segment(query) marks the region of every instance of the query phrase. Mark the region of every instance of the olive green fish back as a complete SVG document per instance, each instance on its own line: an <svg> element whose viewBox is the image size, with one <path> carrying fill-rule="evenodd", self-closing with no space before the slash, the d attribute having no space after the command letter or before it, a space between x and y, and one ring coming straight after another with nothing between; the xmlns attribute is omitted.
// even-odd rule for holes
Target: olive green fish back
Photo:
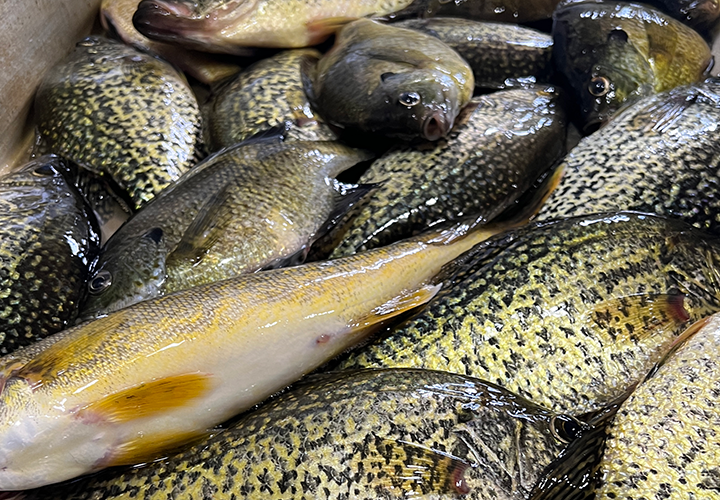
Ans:
<svg viewBox="0 0 720 500"><path fill-rule="evenodd" d="M446 286L420 313L340 361L342 370L364 367L406 367L442 369L488 380L552 409L577 414L599 410L625 393L632 383L640 380L667 350L688 319L697 319L720 308L719 241L682 223L639 214L623 213L615 215L597 215L533 225L482 243L460 258L466 260L450 286Z"/></svg>
<svg viewBox="0 0 720 500"><path fill-rule="evenodd" d="M200 112L195 98L184 77L167 63L117 42L91 36L78 44L74 52L46 75L38 91L35 103L39 131L46 151L65 155L86 168L110 175L118 185L127 191L137 207L144 204L190 169L199 155L200 129Z"/></svg>

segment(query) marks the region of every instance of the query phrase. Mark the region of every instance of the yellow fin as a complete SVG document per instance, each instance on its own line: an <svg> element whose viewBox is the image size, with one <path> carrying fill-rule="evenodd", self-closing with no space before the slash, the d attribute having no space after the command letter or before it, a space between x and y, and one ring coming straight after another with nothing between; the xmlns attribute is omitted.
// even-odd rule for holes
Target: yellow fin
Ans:
<svg viewBox="0 0 720 500"><path fill-rule="evenodd" d="M369 327L396 316L429 302L438 292L442 285L440 284L428 284L412 292L394 298L382 305L374 309L370 314L365 317L357 319L359 320L350 326L352 330L362 330Z"/></svg>
<svg viewBox="0 0 720 500"><path fill-rule="evenodd" d="M393 440L376 437L370 452L370 467L380 469L373 480L379 486L383 486L393 492L402 491L405 497L435 493L448 493L452 495L465 495L471 491L465 480L464 475L470 464L462 459L442 451L400 440ZM377 457L381 460L372 460Z"/></svg>
<svg viewBox="0 0 720 500"><path fill-rule="evenodd" d="M137 439L125 443L115 450L107 463L102 463L103 467L109 467L125 465L134 465L153 461L179 452L185 448L192 445L213 435L213 431L203 431L205 432L184 433L138 437Z"/></svg>
<svg viewBox="0 0 720 500"><path fill-rule="evenodd" d="M81 419L102 419L114 422L125 422L147 417L183 406L192 400L202 395L208 389L210 375L193 373L168 377L139 385L105 397L88 405L77 412L77 417Z"/></svg>
<svg viewBox="0 0 720 500"><path fill-rule="evenodd" d="M335 17L325 18L313 20L306 23L306 28L313 40L321 41L329 35L334 33L344 26L360 18L357 17L345 17L339 16Z"/></svg>
<svg viewBox="0 0 720 500"><path fill-rule="evenodd" d="M689 320L689 315L683 305L684 295L654 294L642 294L603 301L596 305L592 313L592 320L597 326L606 331L615 338L647 338L674 329Z"/></svg>

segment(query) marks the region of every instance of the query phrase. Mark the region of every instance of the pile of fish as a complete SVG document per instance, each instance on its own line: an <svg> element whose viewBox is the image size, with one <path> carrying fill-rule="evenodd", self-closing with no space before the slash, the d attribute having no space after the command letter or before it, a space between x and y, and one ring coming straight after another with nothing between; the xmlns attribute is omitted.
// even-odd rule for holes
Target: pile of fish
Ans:
<svg viewBox="0 0 720 500"><path fill-rule="evenodd" d="M641 4L600 0L312 0L202 0L103 0L100 16L104 31L87 38L46 74L35 96L36 147L28 162L0 182L0 499L351 499L458 498L520 500L720 498L720 79L708 76L713 64L709 44L720 14L716 0L667 0Z"/></svg>

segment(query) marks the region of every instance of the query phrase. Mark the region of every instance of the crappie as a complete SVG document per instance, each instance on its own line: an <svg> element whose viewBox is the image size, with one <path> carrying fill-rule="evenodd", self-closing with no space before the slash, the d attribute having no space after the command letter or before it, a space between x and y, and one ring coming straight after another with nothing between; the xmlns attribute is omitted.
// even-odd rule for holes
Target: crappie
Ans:
<svg viewBox="0 0 720 500"><path fill-rule="evenodd" d="M155 54L174 65L203 83L212 84L232 76L240 71L240 67L229 62L219 60L209 55L188 50L178 46L150 40L138 32L133 26L132 18L141 0L102 0L100 8L100 19L104 29L112 36L120 39L125 43L143 51Z"/></svg>
<svg viewBox="0 0 720 500"><path fill-rule="evenodd" d="M67 330L2 358L0 375L0 490L26 489L63 480L114 465L141 463L149 460L207 433L209 428L255 405L361 340L383 322L426 302L437 292L450 269L442 267L492 233L492 228L464 223L449 229L344 259L248 274L139 303L94 321Z"/></svg>
<svg viewBox="0 0 720 500"><path fill-rule="evenodd" d="M359 181L363 183L378 183L379 187L348 226L340 243L332 255L337 257L388 244L417 233L446 220L455 220L467 214L476 214L490 220L514 202L544 170L548 169L561 155L566 123L559 95L553 88L509 90L475 98L463 112L449 137L434 144L396 147L372 164Z"/></svg>
<svg viewBox="0 0 720 500"><path fill-rule="evenodd" d="M359 499L451 498L515 500L526 499L546 467L567 447L567 443L581 441L588 427L569 416L555 414L490 383L454 374L423 370L382 370L317 376L248 415L229 428L184 453L142 468L126 471L113 471L85 480L21 495L26 500L48 496L60 500L135 498L140 500L181 499L209 500L238 498Z"/></svg>
<svg viewBox="0 0 720 500"><path fill-rule="evenodd" d="M310 49L283 52L258 62L238 75L234 80L213 95L211 100L205 108L206 142L210 151L216 151L224 147L228 147L260 133L278 127L284 128L284 141L299 140L335 140L336 136L329 127L320 120L312 110L305 94L301 79L301 62L305 56L320 57L319 52Z"/></svg>
<svg viewBox="0 0 720 500"><path fill-rule="evenodd" d="M466 262L452 282L423 311L339 362L340 368L381 367L409 367L447 370L488 380L555 411L582 413L599 410L625 393L632 384L638 382L663 355L687 322L720 310L720 240L678 221L633 212L590 216L535 224L513 231L482 244L462 258Z"/></svg>
<svg viewBox="0 0 720 500"><path fill-rule="evenodd" d="M323 231L324 224L365 194L368 188L340 185L334 179L339 173L370 157L369 153L331 142L303 141L286 143L270 139L253 141L224 150L201 164L172 187L162 193L117 232L105 246L88 283L88 297L82 309L82 318L89 318L108 313L148 298L245 273L303 260L310 245Z"/></svg>
<svg viewBox="0 0 720 500"><path fill-rule="evenodd" d="M698 81L709 69L712 58L708 45L698 33L667 15L643 5L629 3L584 1L562 4L554 14L553 35L555 43L553 54L557 69L562 73L574 90L586 128L591 128L607 120L621 107L639 98Z"/></svg>
<svg viewBox="0 0 720 500"><path fill-rule="evenodd" d="M98 37L90 37L78 43L73 53L46 74L36 96L35 107L38 129L47 151L64 155L88 169L110 175L119 186L127 191L138 208L177 179L194 164L200 137L200 112L195 98L184 77L167 63L117 42Z"/></svg>
<svg viewBox="0 0 720 500"><path fill-rule="evenodd" d="M718 498L720 487L720 438L717 431L720 426L720 364L717 357L720 352L720 318L717 314L691 327L695 334L663 363L652 377L639 386L620 409L616 418L608 431L609 435L600 469L601 484L596 491L596 499L681 498Z"/></svg>
<svg viewBox="0 0 720 500"><path fill-rule="evenodd" d="M381 16L400 10L410 4L413 0L264 0L244 1L210 0L193 1L187 0L142 0L133 19L135 27L149 38L166 41L209 52L234 53L247 47L298 48L315 45L323 41L345 23L353 19L374 15Z"/></svg>
<svg viewBox="0 0 720 500"><path fill-rule="evenodd" d="M720 199L718 166L720 162L720 79L712 78L700 84L680 87L665 93L645 98L630 107L597 132L583 139L567 156L560 167L565 171L558 187L550 196L538 215L538 221L615 210L639 210L682 219L694 226L720 234Z"/></svg>
<svg viewBox="0 0 720 500"><path fill-rule="evenodd" d="M55 156L49 155L32 160L20 170L0 178L0 353L6 354L68 327L76 318L87 278L90 261L95 257L100 240L94 216L73 184L76 174L65 161Z"/></svg>
<svg viewBox="0 0 720 500"><path fill-rule="evenodd" d="M533 29L511 24L483 22L453 18L434 18L409 20L392 24L396 26L421 31L439 39L456 51L472 68L476 87L487 88L503 88L547 81L550 72L553 41L551 36Z"/></svg>
<svg viewBox="0 0 720 500"><path fill-rule="evenodd" d="M315 64L309 62L303 66L304 86L310 102L324 120L333 125L404 138L421 137L432 142L449 133L459 112L471 99L474 87L473 71L456 52L432 36L363 19L345 26L337 35L333 48Z"/></svg>
<svg viewBox="0 0 720 500"><path fill-rule="evenodd" d="M518 23L549 19L560 0L415 0L410 6L392 16L400 18L411 17L421 17L444 16L456 17L479 20Z"/></svg>

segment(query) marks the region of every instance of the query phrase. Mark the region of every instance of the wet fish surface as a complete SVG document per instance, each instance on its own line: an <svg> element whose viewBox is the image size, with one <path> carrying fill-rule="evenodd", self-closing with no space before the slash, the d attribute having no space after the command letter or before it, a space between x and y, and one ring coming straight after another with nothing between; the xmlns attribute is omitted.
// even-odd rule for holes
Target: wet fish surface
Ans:
<svg viewBox="0 0 720 500"><path fill-rule="evenodd" d="M479 245L464 257L464 265L449 285L419 313L336 363L340 369L399 367L441 369L488 380L556 411L585 413L598 410L618 398L642 378L667 351L688 320L695 320L720 310L719 239L679 221L635 213L601 214L534 224L506 233Z"/></svg>
<svg viewBox="0 0 720 500"><path fill-rule="evenodd" d="M552 88L508 90L476 98L464 110L450 136L435 143L396 147L374 162L358 182L381 184L345 230L332 256L337 257L385 245L420 232L443 221L454 220L469 214L483 215L488 221L513 203L543 171L548 169L561 155L566 122L559 94Z"/></svg>
<svg viewBox="0 0 720 500"><path fill-rule="evenodd" d="M89 271L90 262L95 257L100 241L97 226L90 209L74 186L75 174L67 162L56 156L48 155L32 160L18 171L0 178L0 303L0 353L6 354L69 327L77 316Z"/></svg>
<svg viewBox="0 0 720 500"><path fill-rule="evenodd" d="M123 44L100 37L89 37L77 44L73 53L46 74L36 96L35 103L38 129L46 151L66 156L85 168L110 175L119 186L126 190L138 208L176 180L193 165L200 154L200 112L195 97L183 76L167 63Z"/></svg>
<svg viewBox="0 0 720 500"><path fill-rule="evenodd" d="M720 350L720 318L717 314L693 326L697 333L663 362L652 377L639 386L620 409L615 420L608 430L609 435L600 469L601 484L596 491L596 499L675 498L717 498L720 493L720 440L716 431L720 426L719 396L720 392L720 366L717 355Z"/></svg>
<svg viewBox="0 0 720 500"><path fill-rule="evenodd" d="M351 20L372 15L381 16L398 11L410 4L413 0L259 0L251 2L229 2L225 0L206 0L195 2L184 0L142 0L133 19L134 26L149 38L178 44L208 52L235 53L249 47L300 48L315 45L325 40L340 27Z"/></svg>
<svg viewBox="0 0 720 500"><path fill-rule="evenodd" d="M211 101L205 108L206 142L210 150L215 151L230 146L280 126L284 131L283 135L286 142L294 140L336 140L336 135L312 110L305 94L301 79L301 62L305 56L320 57L320 53L312 49L301 49L292 51L286 51L258 62L238 75L233 81L214 94Z"/></svg>
<svg viewBox="0 0 720 500"><path fill-rule="evenodd" d="M363 19L347 25L337 34L333 48L314 64L309 60L303 66L304 88L314 109L331 125L408 139L420 137L433 142L449 133L459 112L471 99L474 87L474 80L471 68L455 51L434 37L415 31L382 24L371 20Z"/></svg>
<svg viewBox="0 0 720 500"><path fill-rule="evenodd" d="M648 0L647 3L653 5L662 10L669 13L675 18L700 31L704 31L711 30L717 23L720 16L720 3L716 0Z"/></svg>
<svg viewBox="0 0 720 500"><path fill-rule="evenodd" d="M552 65L551 60L553 40L550 35L533 29L513 24L484 22L455 18L409 19L392 25L417 30L436 37L448 45L467 61L473 71L476 88L506 88L548 81Z"/></svg>
<svg viewBox="0 0 720 500"><path fill-rule="evenodd" d="M393 15L393 17L403 18L408 17L431 17L436 16L457 17L478 20L514 23L520 23L545 19L549 19L560 0L426 0L416 0L407 8Z"/></svg>
<svg viewBox="0 0 720 500"><path fill-rule="evenodd" d="M581 441L587 426L566 415L558 415L489 383L454 374L422 370L384 370L317 376L242 418L235 425L184 453L139 469L112 472L63 486L28 493L20 497L28 500L49 494L58 499L107 499L131 497L141 499L227 499L234 498L361 499L421 497L425 498L526 499L546 466L571 443Z"/></svg>
<svg viewBox="0 0 720 500"><path fill-rule="evenodd" d="M585 1L564 3L555 11L553 27L555 66L565 77L575 93L584 125L591 128L606 121L623 106L639 98L701 80L709 69L712 58L709 46L698 33L668 15L644 5L621 2L604 2Z"/></svg>
<svg viewBox="0 0 720 500"><path fill-rule="evenodd" d="M224 150L207 160L152 202L121 228L108 242L93 269L93 275L88 284L88 296L82 310L83 319L106 314L142 300L249 272L301 262L314 239L319 236L330 219L341 214L368 191L366 187L338 184L335 178L339 173L372 156L368 153L333 142L306 141L285 143L271 138L246 142Z"/></svg>
<svg viewBox="0 0 720 500"><path fill-rule="evenodd" d="M614 210L637 210L681 219L697 227L717 234L720 230L720 200L718 166L720 162L720 153L718 128L720 124L720 79L713 78L699 84L679 87L668 92L646 98L636 103L595 133L583 139L567 156L560 167L564 172L557 188L550 196L538 215L537 220L546 220Z"/></svg>

